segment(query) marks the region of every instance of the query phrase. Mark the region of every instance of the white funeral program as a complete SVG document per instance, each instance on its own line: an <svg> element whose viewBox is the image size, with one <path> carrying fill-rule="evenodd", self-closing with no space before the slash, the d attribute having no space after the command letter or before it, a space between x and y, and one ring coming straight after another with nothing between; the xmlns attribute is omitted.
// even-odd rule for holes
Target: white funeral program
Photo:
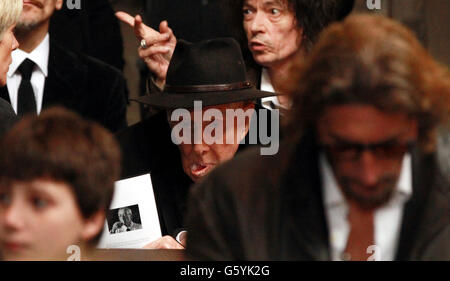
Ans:
<svg viewBox="0 0 450 281"><path fill-rule="evenodd" d="M162 236L160 226L150 173L145 175L134 177L116 182L114 194L109 213L106 220L103 233L98 246L100 248L140 248Z"/></svg>

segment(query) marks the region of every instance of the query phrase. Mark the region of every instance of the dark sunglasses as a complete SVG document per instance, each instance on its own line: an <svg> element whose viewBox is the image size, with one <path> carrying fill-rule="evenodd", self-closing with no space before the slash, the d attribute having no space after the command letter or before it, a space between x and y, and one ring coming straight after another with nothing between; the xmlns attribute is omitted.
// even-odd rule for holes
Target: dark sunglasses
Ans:
<svg viewBox="0 0 450 281"><path fill-rule="evenodd" d="M416 142L399 143L395 142L385 142L383 143L368 144L352 143L322 144L318 146L335 160L346 160L353 161L358 159L363 151L370 151L378 158L388 159L392 159L397 158L402 156L406 153L412 150Z"/></svg>

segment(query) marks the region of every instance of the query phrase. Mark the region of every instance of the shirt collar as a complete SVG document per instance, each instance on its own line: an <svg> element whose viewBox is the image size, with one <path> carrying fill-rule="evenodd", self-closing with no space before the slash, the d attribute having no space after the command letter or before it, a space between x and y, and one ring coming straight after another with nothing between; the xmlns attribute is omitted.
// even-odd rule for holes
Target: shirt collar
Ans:
<svg viewBox="0 0 450 281"><path fill-rule="evenodd" d="M413 192L412 185L412 159L411 154L407 153L404 157L402 164L401 172L397 185L397 194L401 195L406 200L407 200L411 197Z"/></svg>
<svg viewBox="0 0 450 281"><path fill-rule="evenodd" d="M322 184L323 190L325 207L326 206L330 207L340 205L346 203L345 198L342 192L338 186L337 182L334 175L330 165L324 153L320 153L319 160L320 170L322 177Z"/></svg>
<svg viewBox="0 0 450 281"><path fill-rule="evenodd" d="M269 78L268 72L266 68L264 68L262 69L261 78L261 83L260 87L262 91L272 92L273 93L275 92L273 87L270 81L270 76Z"/></svg>
<svg viewBox="0 0 450 281"><path fill-rule="evenodd" d="M260 90L264 91L269 92L275 93L275 91L272 84L271 84L267 69L263 67L261 75L261 81ZM278 108L280 108L288 110L289 108L282 105L280 103L277 96L271 96L267 97L261 98L261 103L263 107L270 109L272 109L272 107L271 103L272 103Z"/></svg>
<svg viewBox="0 0 450 281"><path fill-rule="evenodd" d="M324 202L325 206L331 208L339 205L346 204L346 200L340 188L339 188L333 172L329 163L324 153L321 153L319 157L319 164L322 177L322 185L324 197ZM392 199L399 198L405 203L412 195L412 163L411 156L408 152L404 157L402 161L402 165L400 174L395 193Z"/></svg>
<svg viewBox="0 0 450 281"><path fill-rule="evenodd" d="M25 59L29 59L35 63L39 69L44 75L46 78L48 75L48 70L49 48L50 48L49 41L49 35L48 32L43 40L31 53L27 53L22 50L18 49L12 52L12 62L9 68L8 77L12 77L16 72L19 67Z"/></svg>

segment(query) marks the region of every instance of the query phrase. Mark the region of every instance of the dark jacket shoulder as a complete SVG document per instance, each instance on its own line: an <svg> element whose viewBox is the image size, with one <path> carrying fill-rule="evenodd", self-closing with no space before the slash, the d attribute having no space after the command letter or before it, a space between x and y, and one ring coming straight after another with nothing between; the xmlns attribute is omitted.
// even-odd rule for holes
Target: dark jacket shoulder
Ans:
<svg viewBox="0 0 450 281"><path fill-rule="evenodd" d="M1 98L0 99L0 138L4 136L9 130L18 120L18 118L16 114L11 106L8 102Z"/></svg>

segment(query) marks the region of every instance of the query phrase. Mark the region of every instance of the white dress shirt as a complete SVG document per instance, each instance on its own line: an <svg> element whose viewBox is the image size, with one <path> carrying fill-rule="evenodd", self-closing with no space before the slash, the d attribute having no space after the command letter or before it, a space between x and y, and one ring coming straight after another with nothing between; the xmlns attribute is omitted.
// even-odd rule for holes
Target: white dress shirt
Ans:
<svg viewBox="0 0 450 281"><path fill-rule="evenodd" d="M277 96L269 96L271 97L267 97L261 98L261 105L265 108L270 110L275 109L272 107L272 103L278 108L288 109L290 108L282 105L281 104ZM275 93L275 91L271 82L266 68L262 69L261 77L261 81L260 90Z"/></svg>
<svg viewBox="0 0 450 281"><path fill-rule="evenodd" d="M27 53L19 49L12 52L12 61L7 76L7 86L12 107L17 114L17 109L18 91L22 78L22 76L18 70L23 61L28 58L36 64L31 77L31 82L35 97L38 115L41 111L45 84L45 80L48 75L49 46L49 34L47 34L43 41L30 53Z"/></svg>
<svg viewBox="0 0 450 281"><path fill-rule="evenodd" d="M401 173L398 180L396 189L392 197L386 204L375 210L374 219L374 227L375 231L374 236L376 248L373 257L376 260L389 261L394 259L396 255L403 213L405 203L408 201L412 194L412 169L411 154L406 154L402 163ZM337 261L342 260L342 256L345 250L350 229L347 217L349 208L345 198L338 185L330 165L324 154L320 155L320 170L323 182L322 186L324 198L324 204L329 233L329 238L331 250L331 259Z"/></svg>

